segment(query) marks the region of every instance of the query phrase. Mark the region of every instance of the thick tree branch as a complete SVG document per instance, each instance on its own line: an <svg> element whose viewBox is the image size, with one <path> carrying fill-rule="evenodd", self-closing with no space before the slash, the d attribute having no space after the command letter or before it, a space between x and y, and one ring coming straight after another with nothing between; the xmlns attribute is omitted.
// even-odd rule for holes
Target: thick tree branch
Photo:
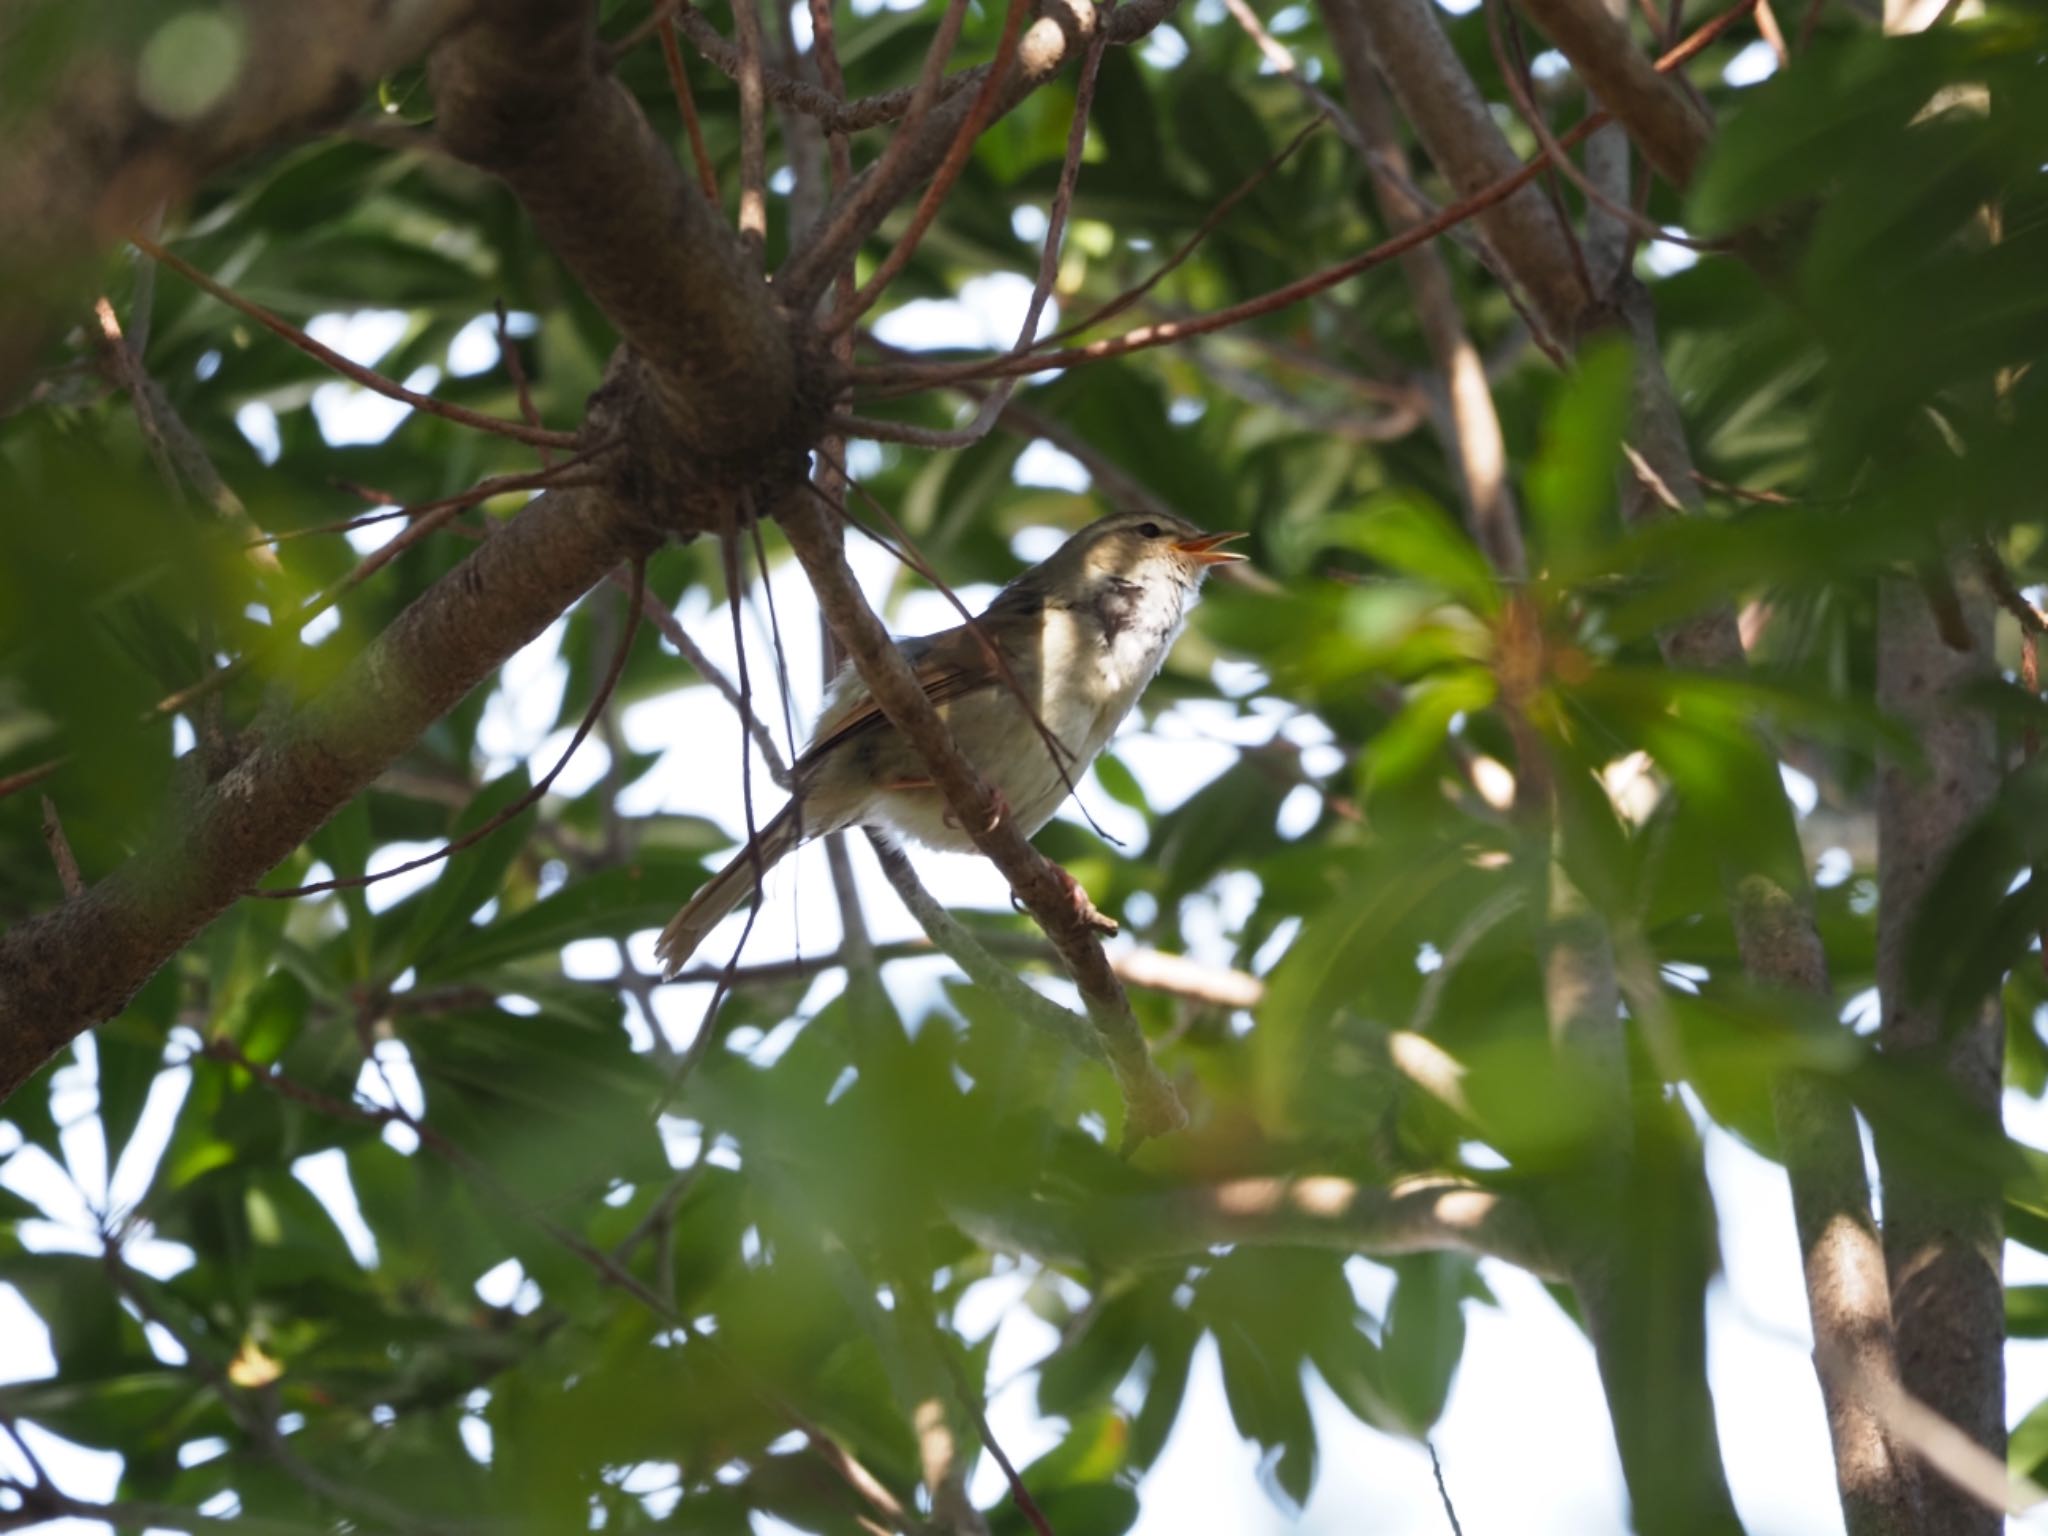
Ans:
<svg viewBox="0 0 2048 1536"><path fill-rule="evenodd" d="M1247 1178L1156 1193L1093 1200L1084 1206L1057 1206L1045 1201L1013 1206L957 1201L948 1211L954 1221L979 1241L1056 1261L1125 1266L1199 1254L1218 1244L1312 1246L1381 1256L1442 1251L1497 1257L1549 1279L1560 1276L1559 1260L1533 1212L1515 1198L1460 1179L1418 1176L1382 1188L1331 1175L1296 1178Z"/></svg>
<svg viewBox="0 0 2048 1536"><path fill-rule="evenodd" d="M2000 1136L2004 1024L1998 991L1961 1009L1909 986L1906 958L1929 890L1955 844L1996 796L1999 766L1992 721L1953 696L1997 674L1991 647L1992 599L1975 570L1959 560L1950 574L1965 635L1947 637L1919 581L1890 577L1879 588L1877 694L1880 707L1909 731L1923 762L1884 761L1877 796L1879 890L1877 973L1881 1004L1879 1049L1916 1076L1947 1078L1984 1138ZM1874 1127L1885 1200L1884 1240L1897 1333L1898 1385L1996 1456L2005 1447L2001 1190L1931 1166L1925 1148L1881 1121ZM1926 1479L1922 1491L1930 1530L1963 1535L2001 1531L2003 1520L1948 1482Z"/></svg>
<svg viewBox="0 0 2048 1536"><path fill-rule="evenodd" d="M1631 41L1625 19L1612 14L1603 0L1519 0L1525 10L1572 63L1589 90L1605 108L1616 115L1657 171L1679 188L1688 186L1710 143L1711 125L1692 104L1677 80L1656 72L1649 57Z"/></svg>
<svg viewBox="0 0 2048 1536"><path fill-rule="evenodd" d="M0 406L13 400L61 318L80 313L97 279L99 252L162 205L179 200L208 172L275 140L339 120L353 110L379 77L413 62L472 9L476 0L335 0L317 7L232 0L215 12L239 40L239 67L209 101L183 103L171 82L138 80L135 39L95 34L92 44L50 72L41 94L9 103L9 129L0 145L0 275ZM0 47L27 7L11 0L0 8ZM169 23L176 12L143 12Z"/></svg>
<svg viewBox="0 0 2048 1536"><path fill-rule="evenodd" d="M1154 1065L1123 990L1086 915L1079 908L1071 881L1029 843L960 749L856 583L834 530L808 489L787 496L775 515L814 588L823 614L883 712L921 754L955 818L1000 871L1053 944L1080 991L1128 1105L1126 1144L1181 1127L1187 1116L1173 1089Z"/></svg>
<svg viewBox="0 0 2048 1536"><path fill-rule="evenodd" d="M791 327L739 241L686 176L624 87L598 67L592 0L566 6L547 0L504 0L437 49L431 62L441 136L455 154L504 178L541 234L623 335L669 429L693 459L759 466L763 455L798 444L802 430L801 385L818 371L803 367Z"/></svg>
<svg viewBox="0 0 2048 1536"><path fill-rule="evenodd" d="M1376 63L1439 171L1463 198L1513 176L1523 168L1443 30L1431 0L1323 0L1324 19L1348 80ZM1544 331L1569 347L1589 298L1573 257L1570 233L1537 187L1526 185L1477 215L1489 241L1527 293Z"/></svg>
<svg viewBox="0 0 2048 1536"><path fill-rule="evenodd" d="M659 531L629 504L600 490L581 489L538 497L409 606L321 695L275 726L224 776L166 814L164 824L137 855L83 895L0 936L0 1099L81 1031L114 1016L164 962L395 760L425 729L620 562L653 546Z"/></svg>
<svg viewBox="0 0 2048 1536"><path fill-rule="evenodd" d="M1852 1108L1836 1083L1794 1071L1772 1084L1774 1119L1792 1192L1816 1343L1815 1361L1828 1411L1845 1519L1851 1536L1899 1536L1918 1529L1918 1481L1866 1394L1855 1389L1851 1379L1896 1384L1898 1372L1884 1254L1875 1227L1862 1144ZM1638 523L1668 515L1666 494L1691 513L1701 504L1682 421L1660 358L1648 295L1629 279L1621 280L1621 305L1636 353L1631 440L1642 467L1624 483L1624 519ZM1770 871L1727 869L1730 911L1745 971L1756 983L1828 1002L1832 995L1826 952L1816 928L1809 889L1789 889ZM1665 628L1658 637L1667 662L1676 667L1740 672L1747 662L1733 608L1725 603ZM1790 808L1780 804L1771 812L1791 826Z"/></svg>

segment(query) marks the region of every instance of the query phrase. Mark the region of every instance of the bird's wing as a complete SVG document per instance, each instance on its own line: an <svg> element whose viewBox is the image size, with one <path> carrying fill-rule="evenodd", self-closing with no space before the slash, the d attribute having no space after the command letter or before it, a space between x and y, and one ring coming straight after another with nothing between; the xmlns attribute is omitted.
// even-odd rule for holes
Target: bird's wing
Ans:
<svg viewBox="0 0 2048 1536"><path fill-rule="evenodd" d="M936 706L1000 682L980 639L965 625L930 636L898 641L898 649L909 662L928 699ZM864 687L855 683L836 706L829 708L796 766L800 771L851 738L889 726L888 718Z"/></svg>

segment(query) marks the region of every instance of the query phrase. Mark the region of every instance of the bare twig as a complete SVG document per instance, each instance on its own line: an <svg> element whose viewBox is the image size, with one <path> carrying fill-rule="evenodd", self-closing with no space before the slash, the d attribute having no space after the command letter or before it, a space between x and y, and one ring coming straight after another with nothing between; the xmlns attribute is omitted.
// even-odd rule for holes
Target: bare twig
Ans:
<svg viewBox="0 0 2048 1536"><path fill-rule="evenodd" d="M77 896L84 888L84 881L78 864L64 831L55 803L46 793L41 797L42 833L56 869L61 886L67 897Z"/></svg>
<svg viewBox="0 0 2048 1536"><path fill-rule="evenodd" d="M1447 1486L1440 1457L1433 1439L1425 1436L1424 1445L1428 1453L1438 1494L1453 1536L1463 1536L1463 1531Z"/></svg>
<svg viewBox="0 0 2048 1536"><path fill-rule="evenodd" d="M1099 27L1087 46L1079 76L1066 149L1044 236L1038 271L1013 352L1021 355L1033 346L1038 325L1058 274L1059 259L1085 144L1088 122L1107 33ZM924 445L946 448L965 448L987 436L1016 389L1017 378L1003 380L981 402L968 426L953 433L938 435Z"/></svg>
<svg viewBox="0 0 2048 1536"><path fill-rule="evenodd" d="M878 830L868 829L868 838L884 874L934 946L953 959L970 978L1011 1009L1022 1020L1096 1060L1107 1060L1101 1041L1086 1019L1045 997L1009 968L996 961L978 938L965 928L924 888L903 849Z"/></svg>
<svg viewBox="0 0 2048 1536"><path fill-rule="evenodd" d="M1029 0L1010 0L995 57L938 170L917 203L907 228L870 277L856 291L850 304L835 311L827 330L833 335L851 328L895 278L911 258L973 150L974 144L995 110L998 92L1014 58L1024 15L1029 8ZM872 188L892 190L889 178L879 174L868 183Z"/></svg>
<svg viewBox="0 0 2048 1536"><path fill-rule="evenodd" d="M967 1379L954 1351L941 1339L937 1351L943 1361L958 1400L974 1420L980 1439L1004 1475L1014 1502L1037 1536L1056 1536L1041 1509L1031 1495L1015 1466L991 1431L981 1395Z"/></svg>
<svg viewBox="0 0 2048 1536"><path fill-rule="evenodd" d="M1688 186L1711 140L1712 127L1673 80L1665 77L1636 46L1628 32L1625 15L1617 20L1603 0L1523 0L1524 9L1571 63L1594 96L1626 126L1650 163L1670 182L1681 189Z"/></svg>
<svg viewBox="0 0 2048 1536"><path fill-rule="evenodd" d="M503 300L498 298L494 304L500 353L515 387L522 418L531 428L542 429L543 425L531 394L529 382L516 340L510 332L508 311ZM538 455L544 468L553 466L552 451L545 445L538 448Z"/></svg>
<svg viewBox="0 0 2048 1536"><path fill-rule="evenodd" d="M701 188L707 201L716 207L720 199L717 175L706 144L684 63L676 37L674 18L665 9L655 19L666 69L685 127Z"/></svg>
<svg viewBox="0 0 2048 1536"><path fill-rule="evenodd" d="M309 537L341 533L401 518L414 521L430 514L462 510L502 494L596 482L562 478L564 471L589 462L593 455L585 453L541 471L490 477L457 494L421 503L391 507L387 510L305 528L262 534L259 542L275 545Z"/></svg>
<svg viewBox="0 0 2048 1536"><path fill-rule="evenodd" d="M741 53L741 66L738 79L740 106L740 197L738 227L741 238L758 260L765 247L767 222L766 203L765 122L762 27L757 0L732 0L732 10Z"/></svg>
<svg viewBox="0 0 2048 1536"><path fill-rule="evenodd" d="M1731 248L1730 241L1702 239L1673 232L1609 196L1565 153L1561 152L1539 106L1530 93L1525 70L1519 58L1511 59L1503 26L1504 7L1501 0L1486 0L1485 9L1489 34L1498 67L1518 113L1550 161L1592 203L1641 238L1710 254L1725 252Z"/></svg>
<svg viewBox="0 0 2048 1536"><path fill-rule="evenodd" d="M850 255L860 241L876 227L896 201L900 169L938 96L946 64L955 46L966 15L966 0L949 0L929 41L920 76L906 103L903 122L886 147L879 162L851 188L841 205L821 229L813 232L807 243L818 246L845 246L850 256L844 267L851 269ZM836 306L831 333L836 340L850 325L838 323L840 316L854 316L859 294L847 291ZM992 74L983 76L984 93L993 79Z"/></svg>
<svg viewBox="0 0 2048 1536"><path fill-rule="evenodd" d="M229 490L200 443L175 410L166 394L147 373L133 339L125 336L109 300L103 296L96 301L95 312L101 335L102 353L131 402L155 468L174 495L187 488L232 530L261 542L260 532L237 496ZM249 554L249 562L268 574L279 571L276 556L266 549ZM154 273L156 265L144 257L138 264L138 290L141 272Z"/></svg>
<svg viewBox="0 0 2048 1536"><path fill-rule="evenodd" d="M130 234L131 242L152 258L175 271L208 294L364 388L409 405L423 413L538 446L572 449L578 444L575 434L544 430L510 422L421 394L347 359L274 314L244 298L137 231Z"/></svg>
<svg viewBox="0 0 2048 1536"><path fill-rule="evenodd" d="M803 113L831 132L846 134L882 126L907 116L917 88L906 87L850 102L781 71L763 68L764 94L781 106ZM692 7L677 0L665 0L660 9L660 18L671 20L709 62L727 76L737 80L741 67L740 49L719 34L714 26ZM942 102L977 84L988 74L988 66L980 65L943 78L937 88L936 101ZM638 39L630 33L614 52L615 56Z"/></svg>
<svg viewBox="0 0 2048 1536"><path fill-rule="evenodd" d="M1209 334L1288 307L1390 260L1504 200L1540 175L1551 157L1544 151L1510 174L1471 195L1443 207L1436 215L1357 255L1247 301L1184 320L1149 325L1078 348L1019 357L1001 355L966 364L891 372L891 383L945 384L964 379L986 380L1067 368L1175 343L1194 336ZM1737 4L1656 61L1657 71L1674 70L1755 7L1757 0L1737 0ZM1586 117L1556 141L1558 154L1570 150L1613 118L1604 108Z"/></svg>

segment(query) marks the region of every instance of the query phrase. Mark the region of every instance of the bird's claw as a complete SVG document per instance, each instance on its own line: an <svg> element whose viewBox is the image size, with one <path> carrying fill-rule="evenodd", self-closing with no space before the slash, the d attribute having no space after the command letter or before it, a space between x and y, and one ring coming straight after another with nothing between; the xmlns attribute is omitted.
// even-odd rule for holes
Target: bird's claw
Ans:
<svg viewBox="0 0 2048 1536"><path fill-rule="evenodd" d="M998 788L991 788L991 811L989 819L983 830L983 836L992 833L1010 816L1010 808L1003 792ZM961 829L962 823L949 808L942 817L944 825L955 830Z"/></svg>
<svg viewBox="0 0 2048 1536"><path fill-rule="evenodd" d="M1063 867L1054 865L1074 912L1082 925L1105 936L1115 936L1120 930L1119 924L1096 907L1081 884Z"/></svg>
<svg viewBox="0 0 2048 1536"><path fill-rule="evenodd" d="M1105 936L1114 936L1120 932L1119 924L1098 909L1076 879L1062 867L1055 864L1054 868L1072 910L1083 926ZM1011 905L1019 914L1030 915L1029 909L1022 899L1013 891L1010 896Z"/></svg>

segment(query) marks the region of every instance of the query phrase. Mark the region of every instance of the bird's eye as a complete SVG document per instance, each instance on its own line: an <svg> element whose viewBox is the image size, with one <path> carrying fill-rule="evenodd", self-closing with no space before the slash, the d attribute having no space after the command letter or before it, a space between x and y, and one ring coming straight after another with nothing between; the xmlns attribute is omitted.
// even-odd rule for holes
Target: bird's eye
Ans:
<svg viewBox="0 0 2048 1536"><path fill-rule="evenodd" d="M1162 536L1162 530L1156 523L1147 522L1140 525L1137 531L1146 538L1157 538Z"/></svg>

